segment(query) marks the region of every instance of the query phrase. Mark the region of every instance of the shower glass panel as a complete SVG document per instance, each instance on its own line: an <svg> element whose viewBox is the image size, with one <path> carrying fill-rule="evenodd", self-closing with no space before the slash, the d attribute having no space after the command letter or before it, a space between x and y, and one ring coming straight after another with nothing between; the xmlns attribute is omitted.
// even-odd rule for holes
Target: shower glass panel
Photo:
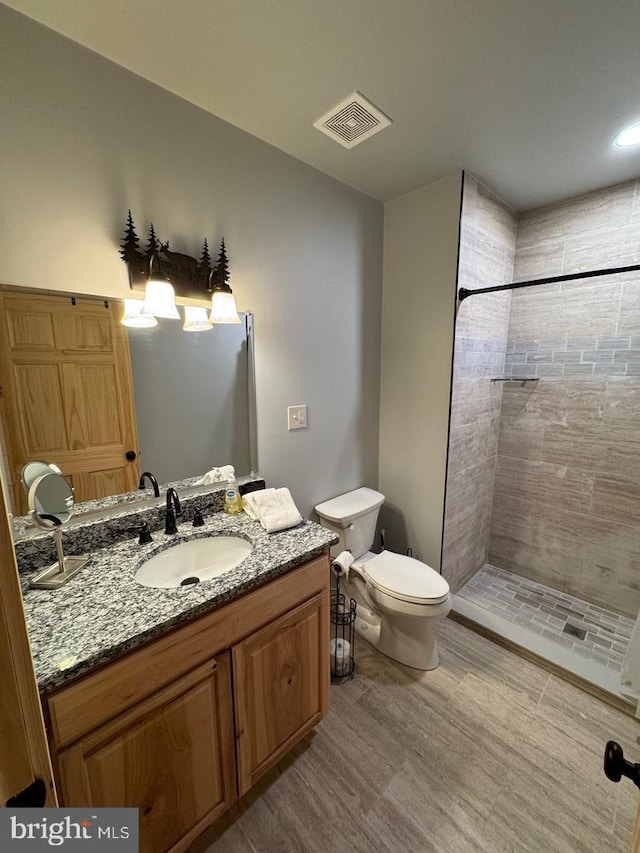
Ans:
<svg viewBox="0 0 640 853"><path fill-rule="evenodd" d="M456 594L453 609L616 694L620 692L620 670L632 628L640 607L640 291L636 273L568 281L499 293L473 295L460 304L457 321L443 560L443 572Z"/></svg>

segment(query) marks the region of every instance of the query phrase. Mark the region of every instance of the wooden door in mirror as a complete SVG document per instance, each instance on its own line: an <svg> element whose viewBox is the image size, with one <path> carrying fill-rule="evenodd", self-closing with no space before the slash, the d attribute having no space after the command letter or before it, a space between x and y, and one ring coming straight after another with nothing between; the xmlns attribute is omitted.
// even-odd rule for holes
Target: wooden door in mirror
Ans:
<svg viewBox="0 0 640 853"><path fill-rule="evenodd" d="M56 463L74 487L76 502L134 490L139 481L138 444L128 343L124 328L119 323L119 306L106 301L0 293L0 314L3 326L0 336L0 421L4 451L4 464L14 513L26 513L26 496L20 484L20 473L25 463L37 459ZM135 451L135 459L125 458L128 451Z"/></svg>

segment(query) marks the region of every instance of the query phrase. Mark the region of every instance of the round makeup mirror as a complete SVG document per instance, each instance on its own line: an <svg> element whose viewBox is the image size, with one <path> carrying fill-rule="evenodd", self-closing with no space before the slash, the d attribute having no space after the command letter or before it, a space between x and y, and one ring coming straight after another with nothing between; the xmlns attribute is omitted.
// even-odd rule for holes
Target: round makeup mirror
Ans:
<svg viewBox="0 0 640 853"><path fill-rule="evenodd" d="M22 469L21 476L21 482L28 494L32 485L38 478L50 473L62 474L62 471L55 464L37 460L26 463Z"/></svg>
<svg viewBox="0 0 640 853"><path fill-rule="evenodd" d="M71 486L61 473L56 473L49 468L48 472L36 478L32 483L29 489L29 508L32 518L39 527L48 530L64 525L70 518L73 512L74 503L73 490Z"/></svg>

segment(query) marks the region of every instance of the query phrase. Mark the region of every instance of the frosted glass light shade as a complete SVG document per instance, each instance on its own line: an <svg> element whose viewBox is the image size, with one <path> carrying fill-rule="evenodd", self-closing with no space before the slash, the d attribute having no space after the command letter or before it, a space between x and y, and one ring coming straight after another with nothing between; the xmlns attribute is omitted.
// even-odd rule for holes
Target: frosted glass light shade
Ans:
<svg viewBox="0 0 640 853"><path fill-rule="evenodd" d="M207 331L213 328L212 324L207 314L207 310L203 307L185 306L185 321L183 325L183 330L193 332Z"/></svg>
<svg viewBox="0 0 640 853"><path fill-rule="evenodd" d="M181 319L175 303L175 295L173 286L167 282L155 280L149 280L146 286L145 293L145 298L142 313L152 315L156 317L168 319Z"/></svg>
<svg viewBox="0 0 640 853"><path fill-rule="evenodd" d="M213 291L210 319L213 324L238 324L241 322L238 314L234 296L230 290Z"/></svg>
<svg viewBox="0 0 640 853"><path fill-rule="evenodd" d="M124 301L124 308L121 320L121 324L133 328L150 328L157 325L157 321L155 317L150 314L141 314L144 304L141 300L126 298Z"/></svg>

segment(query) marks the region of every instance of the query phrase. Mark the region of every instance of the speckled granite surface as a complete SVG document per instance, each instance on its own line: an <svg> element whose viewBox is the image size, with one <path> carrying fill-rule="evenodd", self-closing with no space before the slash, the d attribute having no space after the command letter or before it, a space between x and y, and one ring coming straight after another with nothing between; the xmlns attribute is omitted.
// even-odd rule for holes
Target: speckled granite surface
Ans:
<svg viewBox="0 0 640 853"><path fill-rule="evenodd" d="M161 497L154 498L152 488L115 495L76 504L73 516L66 530L72 530L76 527L103 521L107 512L110 517L144 511L153 506L164 506L166 492L169 487L176 489L182 499L193 498L196 494L203 502L207 496L218 495L221 509L222 503L222 495L226 486L225 482L211 484L207 486L196 486L197 476L160 485ZM15 540L42 536L42 531L34 523L29 515L12 517L12 522ZM253 482L264 482L259 475L253 474L236 478L238 485Z"/></svg>
<svg viewBox="0 0 640 853"><path fill-rule="evenodd" d="M130 530L146 522L151 531L163 531L166 514L166 503L163 497L155 501L153 505L137 506L127 504L120 509L115 507L108 519L97 519L90 517L63 528L63 545L65 554L69 556L94 552L132 537ZM20 572L49 565L56 560L55 546L52 534L39 529L33 534L14 543ZM212 486L207 491L188 497L180 496L182 512L178 519L179 523L190 522L197 506L202 509L205 515L222 511L224 489Z"/></svg>
<svg viewBox="0 0 640 853"><path fill-rule="evenodd" d="M321 554L327 546L338 541L332 532L311 522L305 522L290 530L269 534L243 513L233 517L218 512L207 520L204 527L194 528L188 523L179 524L177 536L168 536L156 531L153 544L139 546L135 537L91 552L91 563L60 590L30 590L27 585L33 570L22 571L24 602L37 679L40 691L49 691L199 616ZM159 551L190 538L230 534L241 536L253 544L253 551L241 564L222 577L190 586L167 589L141 587L134 579L135 572L144 561Z"/></svg>

